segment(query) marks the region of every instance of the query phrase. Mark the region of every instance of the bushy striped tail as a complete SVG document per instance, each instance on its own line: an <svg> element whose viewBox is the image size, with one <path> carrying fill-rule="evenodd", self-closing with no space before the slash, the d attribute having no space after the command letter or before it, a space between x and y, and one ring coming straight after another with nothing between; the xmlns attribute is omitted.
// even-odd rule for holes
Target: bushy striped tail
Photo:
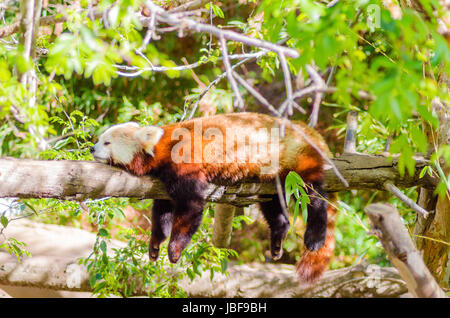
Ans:
<svg viewBox="0 0 450 318"><path fill-rule="evenodd" d="M335 229L337 218L337 211L336 207L337 195L333 193L328 194L328 200L329 202L327 210L327 231L324 245L318 251L310 251L305 247L300 260L296 267L300 282L312 284L316 282L323 274L327 269L334 254L335 242Z"/></svg>

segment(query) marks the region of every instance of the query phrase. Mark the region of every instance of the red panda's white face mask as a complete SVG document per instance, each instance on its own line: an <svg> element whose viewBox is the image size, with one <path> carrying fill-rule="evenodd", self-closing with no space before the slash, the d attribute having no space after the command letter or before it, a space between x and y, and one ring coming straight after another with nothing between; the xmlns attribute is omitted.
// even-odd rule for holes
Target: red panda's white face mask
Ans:
<svg viewBox="0 0 450 318"><path fill-rule="evenodd" d="M144 151L153 156L154 146L158 143L164 132L163 128L152 126L140 127L137 123L129 122L128 123L120 124L110 127L100 136L98 142L90 149L96 161L114 164L128 164L132 161L135 154L141 151Z"/></svg>

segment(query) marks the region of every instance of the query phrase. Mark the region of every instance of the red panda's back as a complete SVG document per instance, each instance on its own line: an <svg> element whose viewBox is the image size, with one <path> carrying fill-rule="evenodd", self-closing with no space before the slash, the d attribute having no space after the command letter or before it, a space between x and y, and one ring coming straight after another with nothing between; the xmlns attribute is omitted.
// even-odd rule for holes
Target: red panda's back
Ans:
<svg viewBox="0 0 450 318"><path fill-rule="evenodd" d="M296 128L292 129L289 125L284 124L284 137L279 128L283 126L282 120L268 115L256 113L231 113L193 119L165 126L165 133L159 145L159 153L163 152L166 161L171 161L182 171L189 174L199 170L208 181L216 179L221 179L234 182L246 178L257 178L263 180L271 180L278 174L292 170L299 171L299 161L306 163L306 167L310 169L312 164L317 165L322 165L321 157L315 154L311 147L296 130L300 130L305 134L324 151L329 151L321 136L317 132L301 122L294 122Z"/></svg>

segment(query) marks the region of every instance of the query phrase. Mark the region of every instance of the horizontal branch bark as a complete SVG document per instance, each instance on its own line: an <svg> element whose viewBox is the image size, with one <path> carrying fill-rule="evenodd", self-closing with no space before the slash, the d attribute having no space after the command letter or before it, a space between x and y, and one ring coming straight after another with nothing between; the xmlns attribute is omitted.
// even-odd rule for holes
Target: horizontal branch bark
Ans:
<svg viewBox="0 0 450 318"><path fill-rule="evenodd" d="M365 266L361 265L355 267L329 271L313 286L298 284L294 266L281 264L254 264L236 265L232 266L227 270L228 275L216 274L211 281L209 271L191 281L187 277L179 282L181 288L187 293L188 297L264 298L273 297L279 298L288 297L399 297L407 292L406 286L394 268L384 268L374 265ZM35 256L19 263L14 260L0 264L0 285L45 288L43 289L85 292L92 292L85 266L78 264L76 260L61 257L43 256ZM148 291L138 287L135 291L134 296L146 296Z"/></svg>
<svg viewBox="0 0 450 318"><path fill-rule="evenodd" d="M161 181L147 176L137 177L123 170L96 162L63 160L57 161L49 161L25 159L6 158L0 160L0 197L41 198L55 198L80 201L88 199L96 199L108 197L131 197L140 198L167 199L168 196ZM330 169L326 170L326 191L335 192L350 189L383 189L384 182L389 182L399 187L407 187L418 186L433 189L438 181L427 175L419 179L419 174L423 167L429 164L427 160L416 158L416 172L414 176L406 175L402 177L398 171L396 158L389 163L386 157L375 155L345 154L333 161L349 183L349 187L345 187ZM210 184L207 190L206 201L231 204L237 206L246 206L262 200L257 198L257 194L272 194L276 193L275 187L269 183L257 183L249 180L239 184Z"/></svg>
<svg viewBox="0 0 450 318"><path fill-rule="evenodd" d="M360 265L342 269L328 271L315 285L299 284L294 265L276 264L261 264L254 263L242 265L230 265L227 271L228 275L216 273L211 281L209 271L191 281L187 278L179 282L184 291L191 297L397 297L407 292L406 285L394 268L382 268L375 265ZM85 266L78 264L77 259L89 257L97 238L95 234L84 230L52 224L44 224L25 219L21 219L9 223L0 239L0 244L5 237L13 237L26 244L26 248L33 257L23 256L20 263L14 256L0 251L0 286L8 293L16 287L22 287L29 296L35 289L39 298L42 294L42 288L52 291L92 292ZM113 255L113 250L125 247L126 243L112 239L108 243L107 254ZM148 291L143 289L137 281L134 296L146 295ZM16 295L21 293L16 289ZM146 257L142 261L148 261Z"/></svg>

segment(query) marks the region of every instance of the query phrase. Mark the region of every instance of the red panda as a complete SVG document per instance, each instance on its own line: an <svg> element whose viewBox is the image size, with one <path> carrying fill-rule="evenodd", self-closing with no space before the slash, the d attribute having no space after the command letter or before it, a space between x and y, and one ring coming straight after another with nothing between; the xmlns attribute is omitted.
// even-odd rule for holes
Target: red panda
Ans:
<svg viewBox="0 0 450 318"><path fill-rule="evenodd" d="M149 260L156 261L159 255L159 246L169 235L168 258L173 263L177 262L200 224L205 200L205 190L208 183L238 183L246 178L263 182L274 182L278 176L283 184L287 174L291 171L297 172L307 184L311 203L307 206L308 216L304 238L305 248L296 270L301 281L312 282L318 279L327 268L334 251L334 232L336 215L335 196L324 192L324 160L311 145L307 143L301 135L289 126L283 127L281 119L258 113L232 113L194 119L161 127L151 126L141 127L136 123L119 124L111 127L101 134L98 141L90 150L96 160L120 167L139 176L150 175L159 178L163 183L171 200L154 200L152 211L152 224L149 251ZM259 203L259 207L270 228L270 246L272 258L276 260L282 256L282 244L287 234L290 224L287 216L279 201L279 195L260 195L269 200ZM301 130L323 152L330 155L328 148L320 134L302 122L294 121L296 128Z"/></svg>

